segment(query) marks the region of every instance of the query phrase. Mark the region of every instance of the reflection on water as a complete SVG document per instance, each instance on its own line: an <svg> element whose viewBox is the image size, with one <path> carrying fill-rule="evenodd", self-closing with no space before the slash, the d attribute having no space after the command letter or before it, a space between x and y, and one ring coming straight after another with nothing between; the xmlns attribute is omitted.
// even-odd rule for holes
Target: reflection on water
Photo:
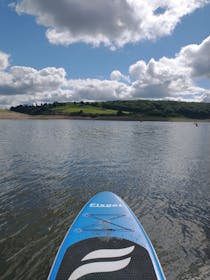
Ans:
<svg viewBox="0 0 210 280"><path fill-rule="evenodd" d="M69 226L85 202L98 192L106 190L115 192L127 202L141 221L152 241L158 254L168 280L179 279L210 279L210 266L209 262L210 250L208 246L210 237L209 222L210 206L209 202L210 176L210 124L204 123L196 127L191 123L126 122L104 121L36 120L23 120L19 121L0 121L0 276L1 280L10 279L46 279L57 250Z"/></svg>

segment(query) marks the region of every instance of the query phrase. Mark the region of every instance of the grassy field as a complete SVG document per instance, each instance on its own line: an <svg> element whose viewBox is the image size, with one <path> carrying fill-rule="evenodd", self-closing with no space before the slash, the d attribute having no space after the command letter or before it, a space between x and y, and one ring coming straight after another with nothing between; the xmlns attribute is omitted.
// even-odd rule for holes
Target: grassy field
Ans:
<svg viewBox="0 0 210 280"><path fill-rule="evenodd" d="M69 114L82 112L80 113L83 114L96 115L105 116L112 116L117 114L118 110L105 109L101 107L96 107L96 106L77 104L69 103L65 105L58 107L52 109L53 112L63 114ZM126 112L122 112L125 114L126 114Z"/></svg>

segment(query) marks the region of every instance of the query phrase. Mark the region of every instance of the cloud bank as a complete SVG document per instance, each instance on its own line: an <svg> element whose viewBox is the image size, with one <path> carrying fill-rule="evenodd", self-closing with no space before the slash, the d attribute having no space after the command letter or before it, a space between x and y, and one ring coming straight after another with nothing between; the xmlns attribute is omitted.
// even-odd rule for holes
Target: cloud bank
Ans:
<svg viewBox="0 0 210 280"><path fill-rule="evenodd" d="M79 101L84 100L88 101L101 100L132 99L142 98L147 99L179 100L188 101L206 101L210 102L210 90L198 85L205 81L210 81L210 35L200 44L194 44L183 47L173 58L162 57L159 61L152 59L147 63L141 59L128 68L129 75L124 75L118 70L113 71L110 75L110 79L105 80L93 79L68 79L64 68L47 67L39 70L29 67L19 66L9 66L9 55L0 51L0 106L5 107L25 103L33 103L63 101Z"/></svg>
<svg viewBox="0 0 210 280"><path fill-rule="evenodd" d="M156 62L153 58L146 64L142 59L129 67L129 72L131 77L136 80L132 83L133 91L132 96L147 98L145 97L156 98L179 99L200 101L209 99L209 91L196 85L199 80L208 80L210 77L210 35L200 45L194 44L183 47L179 53L173 58L169 58L163 57Z"/></svg>
<svg viewBox="0 0 210 280"><path fill-rule="evenodd" d="M38 24L46 27L46 35L49 41L54 44L69 45L77 42L81 42L97 46L102 44L112 49L121 47L128 43L135 43L144 40L154 40L171 34L177 25L183 17L202 7L210 2L210 0L156 0L152 1L144 0L90 0L86 1L82 0L61 0L57 1L53 0L22 0L11 4L18 14L27 14L35 17Z"/></svg>

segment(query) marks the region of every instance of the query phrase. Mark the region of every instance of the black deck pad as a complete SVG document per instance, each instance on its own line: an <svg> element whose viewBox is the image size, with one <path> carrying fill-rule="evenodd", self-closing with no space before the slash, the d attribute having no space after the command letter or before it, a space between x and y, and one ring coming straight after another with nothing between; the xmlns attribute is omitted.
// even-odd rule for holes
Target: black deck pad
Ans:
<svg viewBox="0 0 210 280"><path fill-rule="evenodd" d="M124 279L131 280L157 280L151 259L146 249L135 243L124 239L112 238L91 238L79 242L68 248L65 254L57 275L56 280L74 280L78 279L83 280L89 280L93 279L104 280L113 280L117 279L124 280ZM96 250L105 250L106 251L101 251L97 254Z"/></svg>

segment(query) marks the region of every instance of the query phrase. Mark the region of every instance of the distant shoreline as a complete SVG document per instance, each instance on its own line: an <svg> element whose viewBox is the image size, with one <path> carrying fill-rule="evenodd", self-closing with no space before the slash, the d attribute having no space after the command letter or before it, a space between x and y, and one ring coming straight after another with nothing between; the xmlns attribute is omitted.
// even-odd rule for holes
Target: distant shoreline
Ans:
<svg viewBox="0 0 210 280"><path fill-rule="evenodd" d="M33 115L35 116L19 113L13 112L9 110L0 110L0 120L24 120L28 119L33 120L60 120L58 119L64 120L62 119L71 120L100 120L121 121L137 121L141 122L146 121L153 121L174 122L210 122L210 119L201 119L181 118L177 118L151 117L140 117L120 116L100 116L96 117L78 116L53 115Z"/></svg>

